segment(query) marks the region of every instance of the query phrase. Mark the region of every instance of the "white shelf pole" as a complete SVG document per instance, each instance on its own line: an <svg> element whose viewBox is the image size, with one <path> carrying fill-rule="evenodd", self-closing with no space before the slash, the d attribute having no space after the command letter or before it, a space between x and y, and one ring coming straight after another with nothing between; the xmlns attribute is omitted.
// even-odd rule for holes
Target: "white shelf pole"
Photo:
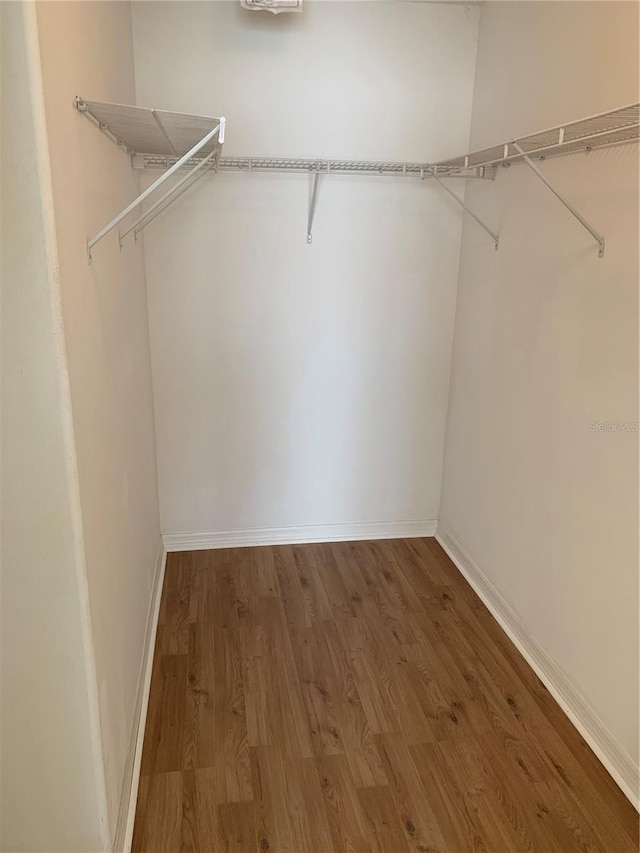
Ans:
<svg viewBox="0 0 640 853"><path fill-rule="evenodd" d="M459 196L455 193L446 185L442 181L435 173L433 176L434 180L457 201L460 206L492 237L496 252L499 248L499 235L494 232L485 224L483 220L472 211Z"/></svg>
<svg viewBox="0 0 640 853"><path fill-rule="evenodd" d="M120 242L133 230L136 229L136 234L142 229L138 228L139 224L148 218L153 212L169 198L173 195L213 158L217 153L217 149L210 153L184 176L137 219L130 225L128 229L119 235ZM147 223L145 222L143 228Z"/></svg>
<svg viewBox="0 0 640 853"><path fill-rule="evenodd" d="M218 133L220 143L224 136L224 121L221 117L219 124L208 133L172 166L166 171L146 190L142 193L117 216L95 235L87 244L89 258L91 258L91 249L147 197L208 143Z"/></svg>
<svg viewBox="0 0 640 853"><path fill-rule="evenodd" d="M306 240L307 244L312 244L312 228L315 211L320 174L319 171L315 171L312 193L309 208Z"/></svg>
<svg viewBox="0 0 640 853"><path fill-rule="evenodd" d="M598 245L598 257L603 258L605 249L605 242L604 237L597 232L584 218L568 200L555 189L542 172L525 152L517 142L511 142L515 149L522 155L525 162L533 171L537 176L562 203L591 235L596 241Z"/></svg>

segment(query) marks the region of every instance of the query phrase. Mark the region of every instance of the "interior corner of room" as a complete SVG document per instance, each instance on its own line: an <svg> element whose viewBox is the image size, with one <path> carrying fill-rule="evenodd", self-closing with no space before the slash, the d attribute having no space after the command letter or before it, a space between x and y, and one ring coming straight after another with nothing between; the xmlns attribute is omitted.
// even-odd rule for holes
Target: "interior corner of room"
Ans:
<svg viewBox="0 0 640 853"><path fill-rule="evenodd" d="M430 660L410 656L433 646L448 660L454 635L466 644L460 661L496 650L495 703L508 702L507 668L523 689L523 717L459 715L485 746L522 725L534 754L540 713L572 741L571 758L597 809L534 766L514 805L536 850L632 849L628 800L638 809L638 464L639 2L378 2L272 1L0 2L2 145L1 388L2 584L1 850L40 853L160 850L134 823L140 778L150 821L162 822L164 796L192 815L210 772L217 788L214 835L249 852L268 840L296 853L349 849L472 851L445 816L446 785L435 783L438 767L481 772L465 752L447 754L451 720L422 686ZM187 712L150 685L159 668L197 704L189 666L211 629L224 652L210 675L214 690L233 689L227 663L237 640L256 667L242 677L262 679L269 656L291 662L309 735L280 733L287 773L269 762L270 736L256 717L250 765L308 819L308 833L293 817L279 840L255 781L220 775L227 753L197 764L165 765L142 758L146 721L157 735L163 713L174 734ZM339 660L350 660L379 769L348 749L339 706L313 730L312 715L322 703L314 653L339 681ZM491 814L476 836L506 820L501 850L524 849L499 807L503 800L480 783L449 808L480 799ZM350 818L334 814L311 765L293 762L293 747L335 781ZM443 681L479 708L472 676L458 680L443 666ZM194 828L177 816L173 828L188 850L205 850ZM408 787L387 796L393 763L413 767ZM542 790L555 792L558 816L533 820ZM378 625L400 657L378 656ZM306 815L304 795L317 787L319 811ZM430 735L403 738L419 716ZM269 637L273 619L284 629L261 650L257 637ZM568 814L587 835L580 839L562 824ZM223 578L208 600L203 576ZM406 684L408 711L393 709ZM245 839L244 820L264 834ZM222 599L235 615L218 622ZM345 839L341 819L362 834Z"/></svg>

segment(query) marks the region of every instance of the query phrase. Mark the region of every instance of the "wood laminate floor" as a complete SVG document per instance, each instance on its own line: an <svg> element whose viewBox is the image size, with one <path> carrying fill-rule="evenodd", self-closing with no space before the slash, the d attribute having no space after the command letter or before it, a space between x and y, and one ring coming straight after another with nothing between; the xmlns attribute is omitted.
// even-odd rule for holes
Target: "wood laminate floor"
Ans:
<svg viewBox="0 0 640 853"><path fill-rule="evenodd" d="M637 814L434 539L413 539L173 553L168 558L157 638L133 844L134 853L193 851L248 853L481 853L513 851L625 853L638 850Z"/></svg>

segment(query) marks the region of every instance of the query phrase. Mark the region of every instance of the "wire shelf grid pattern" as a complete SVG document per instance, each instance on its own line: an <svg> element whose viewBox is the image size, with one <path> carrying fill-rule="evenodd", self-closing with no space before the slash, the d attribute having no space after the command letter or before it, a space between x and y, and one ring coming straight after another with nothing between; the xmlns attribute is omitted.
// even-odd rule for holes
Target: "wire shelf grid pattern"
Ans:
<svg viewBox="0 0 640 853"><path fill-rule="evenodd" d="M526 155L538 159L634 142L640 138L640 105L635 104L512 140L465 155L436 162L405 162L282 157L217 157L208 167L219 171L306 172L325 174L399 176L426 179L436 174L441 177L480 178L492 176L491 167L520 161ZM97 122L101 129L129 151L135 168L168 168L175 164L186 151L220 120L214 118L78 99L78 109L85 112ZM194 168L224 141L215 139L185 163L185 167ZM514 143L519 145L524 154L515 150Z"/></svg>
<svg viewBox="0 0 640 853"><path fill-rule="evenodd" d="M442 175L444 171L458 168L492 166L520 161L525 154L532 158L545 158L639 141L640 133L640 105L636 104L522 137L494 146L434 164L438 174ZM513 146L516 142L522 149L524 154L519 153Z"/></svg>

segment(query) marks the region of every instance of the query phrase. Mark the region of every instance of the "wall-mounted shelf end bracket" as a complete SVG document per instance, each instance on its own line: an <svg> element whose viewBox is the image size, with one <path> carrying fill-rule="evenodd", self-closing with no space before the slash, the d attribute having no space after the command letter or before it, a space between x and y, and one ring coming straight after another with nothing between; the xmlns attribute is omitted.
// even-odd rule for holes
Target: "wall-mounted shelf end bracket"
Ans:
<svg viewBox="0 0 640 853"><path fill-rule="evenodd" d="M490 235L494 242L494 247L497 252L499 248L499 235L492 230L488 226L477 214L473 212L459 196L454 192L437 176L436 172L437 166L431 172L433 178L470 216Z"/></svg>
<svg viewBox="0 0 640 853"><path fill-rule="evenodd" d="M517 142L513 141L512 144L515 149L522 157L525 163L572 214L591 235L596 240L598 247L598 258L604 257L605 247L605 238L595 230L567 199L555 189L539 168L525 152Z"/></svg>

